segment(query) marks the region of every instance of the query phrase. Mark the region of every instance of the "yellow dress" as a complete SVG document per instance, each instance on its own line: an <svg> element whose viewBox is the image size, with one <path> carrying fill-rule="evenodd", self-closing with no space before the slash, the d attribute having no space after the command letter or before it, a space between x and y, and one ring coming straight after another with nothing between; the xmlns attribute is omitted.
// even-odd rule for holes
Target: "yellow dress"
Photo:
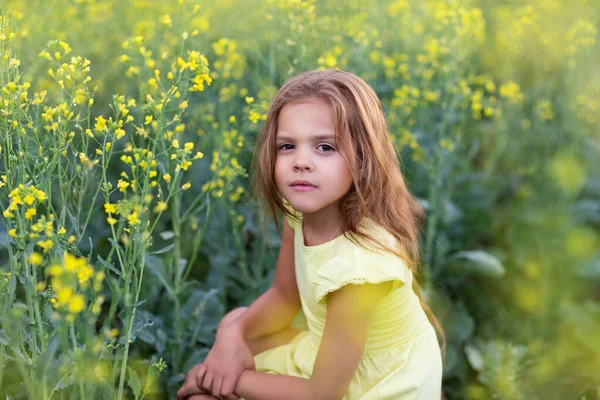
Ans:
<svg viewBox="0 0 600 400"><path fill-rule="evenodd" d="M295 232L295 273L307 329L303 330L287 344L267 350L255 356L256 371L310 378L324 329L327 309L326 295L347 284L374 283L393 281L392 289L377 307L370 329L363 357L345 395L343 400L415 400L439 400L441 396L442 368L441 352L434 329L428 320L412 288L412 272L401 259L388 253L367 250L353 243L342 235L328 242L314 246L305 246L301 224L288 220ZM371 224L379 239L393 240L392 234L378 225ZM292 211L301 218L301 213Z"/></svg>

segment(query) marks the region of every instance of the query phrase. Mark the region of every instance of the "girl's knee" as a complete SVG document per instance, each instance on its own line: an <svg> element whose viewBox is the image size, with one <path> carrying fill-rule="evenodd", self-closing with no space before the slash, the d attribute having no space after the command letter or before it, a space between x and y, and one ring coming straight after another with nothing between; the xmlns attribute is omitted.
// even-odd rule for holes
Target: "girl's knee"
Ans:
<svg viewBox="0 0 600 400"><path fill-rule="evenodd" d="M232 310L224 316L221 320L219 324L219 328L220 327L227 325L235 320L242 314L246 311L248 307L239 307Z"/></svg>

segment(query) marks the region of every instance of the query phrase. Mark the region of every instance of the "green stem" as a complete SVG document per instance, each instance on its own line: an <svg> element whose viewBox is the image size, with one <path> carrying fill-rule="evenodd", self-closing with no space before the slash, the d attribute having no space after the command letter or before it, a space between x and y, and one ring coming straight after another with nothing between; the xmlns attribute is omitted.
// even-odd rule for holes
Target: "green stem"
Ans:
<svg viewBox="0 0 600 400"><path fill-rule="evenodd" d="M173 219L173 225L175 244L173 256L174 276L174 290L175 296L174 300L175 310L175 339L176 343L174 347L174 355L173 359L174 363L174 369L179 370L181 360L180 359L180 352L182 340L181 313L181 305L179 296L181 288L181 276L179 273L179 260L181 252L180 244L181 236L181 222L179 214L180 210L180 195L173 198L173 211L172 215Z"/></svg>
<svg viewBox="0 0 600 400"><path fill-rule="evenodd" d="M70 325L70 327L71 339L74 352L78 351L77 350L77 344L75 336L74 325L74 324L71 320ZM85 396L83 380L79 376L78 380L80 395L80 399L84 400Z"/></svg>
<svg viewBox="0 0 600 400"><path fill-rule="evenodd" d="M126 331L124 352L121 367L119 387L117 399L120 400L122 399L123 393L126 370L128 358L128 354L130 342L130 337L133 323L133 319L135 315L135 309L133 309L132 314L127 324ZM125 294L124 298L125 302L125 308L127 309L131 306L131 302L129 294L130 285L129 282L129 273L127 273L125 277Z"/></svg>

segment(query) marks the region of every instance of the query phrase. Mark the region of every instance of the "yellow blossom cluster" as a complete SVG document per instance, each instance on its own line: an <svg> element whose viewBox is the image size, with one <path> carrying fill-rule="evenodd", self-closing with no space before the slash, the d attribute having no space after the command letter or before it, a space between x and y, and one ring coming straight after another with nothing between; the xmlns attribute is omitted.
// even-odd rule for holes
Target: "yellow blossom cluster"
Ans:
<svg viewBox="0 0 600 400"><path fill-rule="evenodd" d="M180 56L177 60L177 67L180 73L187 70L195 73L191 80L192 85L189 89L189 91L203 91L205 87L204 84L210 85L213 79L209 74L209 63L205 56L197 51L188 51L188 56L187 60L183 60Z"/></svg>
<svg viewBox="0 0 600 400"><path fill-rule="evenodd" d="M103 281L105 277L105 273L101 271L95 271L93 267L87 263L86 259L81 257L77 257L64 251L62 262L53 264L45 270L47 276L50 281L50 286L53 292L53 295L50 301L55 309L67 315L66 320L72 320L74 316L84 311L87 307L85 294L91 286L95 294L102 290ZM99 304L95 304L96 309L91 311L98 311Z"/></svg>
<svg viewBox="0 0 600 400"><path fill-rule="evenodd" d="M258 94L258 100L253 97L245 97L245 100L248 105L248 113L250 121L254 124L256 124L260 121L266 120L267 112L270 104L275 95L277 88L273 86L268 86L261 89Z"/></svg>
<svg viewBox="0 0 600 400"><path fill-rule="evenodd" d="M120 215L126 218L130 227L141 224L140 214L142 207L140 204L140 200L139 196L134 196L130 199L124 199L117 202L116 204L108 202L104 204L104 210L107 215L108 213L107 222L112 226L118 222L117 216ZM147 194L144 202L148 203L152 200L153 196L152 194Z"/></svg>
<svg viewBox="0 0 600 400"><path fill-rule="evenodd" d="M51 132L65 131L68 127L68 123L75 115L74 111L72 111L67 103L62 102L55 106L44 106L43 111L41 115L42 119L45 124L44 129Z"/></svg>
<svg viewBox="0 0 600 400"><path fill-rule="evenodd" d="M224 196L231 189L231 184L237 177L246 176L246 170L241 166L236 158L232 157L227 153L224 153L224 157L221 157L221 153L214 151L213 154L213 159L210 168L212 171L217 172L215 178L203 184L202 189L203 192L211 192L212 196L219 198ZM230 200L234 202L239 201L244 190L242 187L238 187L230 196Z"/></svg>
<svg viewBox="0 0 600 400"><path fill-rule="evenodd" d="M515 104L521 102L523 99L523 94L520 89L520 86L514 82L510 81L500 86L499 91L501 97L507 99L511 103Z"/></svg>
<svg viewBox="0 0 600 400"><path fill-rule="evenodd" d="M74 100L76 104L86 104L90 100L89 91L84 85L91 81L89 74L91 61L80 56L71 57L68 63L62 62L65 56L69 54L72 50L68 43L61 41L50 41L46 49L39 53L39 57L46 59L59 65L56 69L49 68L48 75L56 81L62 90L74 90L75 95Z"/></svg>
<svg viewBox="0 0 600 400"><path fill-rule="evenodd" d="M15 238L28 238L32 239L39 238L41 234L45 234L49 240L38 242L38 244L46 252L53 247L53 241L50 239L53 235L53 214L48 222L44 216L36 220L37 210L42 201L47 200L47 196L45 192L36 188L35 186L26 186L21 184L9 193L10 202L8 206L3 212L3 216L9 220L9 225L8 236ZM13 227L12 221L21 218L28 223L23 227L24 231L18 233L16 227ZM4 184L7 181L4 175L2 178ZM27 232L28 225L31 232Z"/></svg>
<svg viewBox="0 0 600 400"><path fill-rule="evenodd" d="M566 34L566 38L568 45L568 51L570 55L575 55L580 51L584 49L594 47L596 40L597 30L593 23L587 20L579 18L567 31Z"/></svg>
<svg viewBox="0 0 600 400"><path fill-rule="evenodd" d="M226 38L222 38L212 44L213 51L217 57L214 63L214 70L211 74L212 79L228 79L232 78L237 80L242 77L246 69L247 63L246 58L238 49L237 41Z"/></svg>
<svg viewBox="0 0 600 400"><path fill-rule="evenodd" d="M192 161L195 160L201 159L205 156L202 152L198 151L196 153L192 158L190 156L195 146L193 142L187 142L181 147L178 139L173 139L171 142L171 148L173 151L170 156L170 160L176 161L177 163L175 166L175 172L179 172L181 170L187 171L188 168L192 165ZM170 179L170 174L168 178L164 177L169 183Z"/></svg>
<svg viewBox="0 0 600 400"><path fill-rule="evenodd" d="M219 90L219 101L223 103L232 101L237 98L244 98L248 93L247 88L243 87L239 88L237 83L233 82L229 84L222 86Z"/></svg>
<svg viewBox="0 0 600 400"><path fill-rule="evenodd" d="M18 82L10 81L1 89L2 95L2 114L7 115L12 107L19 109L26 107L28 100L28 89L32 86L28 81L21 84ZM19 122L16 118L8 122L10 122L9 126L13 128L17 128Z"/></svg>

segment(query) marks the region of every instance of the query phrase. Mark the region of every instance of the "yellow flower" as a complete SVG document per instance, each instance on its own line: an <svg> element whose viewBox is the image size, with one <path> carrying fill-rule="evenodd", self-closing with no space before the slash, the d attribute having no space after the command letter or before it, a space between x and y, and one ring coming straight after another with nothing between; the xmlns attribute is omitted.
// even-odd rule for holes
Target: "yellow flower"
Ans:
<svg viewBox="0 0 600 400"><path fill-rule="evenodd" d="M43 281L39 281L36 286L37 292L42 292L46 287L46 283Z"/></svg>
<svg viewBox="0 0 600 400"><path fill-rule="evenodd" d="M153 119L154 118L150 115L146 116L145 117L145 125L148 125L152 123Z"/></svg>
<svg viewBox="0 0 600 400"><path fill-rule="evenodd" d="M171 181L171 175L167 173L168 174L164 174L163 177L163 179L168 183L172 182Z"/></svg>
<svg viewBox="0 0 600 400"><path fill-rule="evenodd" d="M130 225L135 225L140 223L140 221L138 217L138 213L136 212L132 212L127 218Z"/></svg>
<svg viewBox="0 0 600 400"><path fill-rule="evenodd" d="M28 194L23 199L26 204L31 205L35 200L35 196Z"/></svg>
<svg viewBox="0 0 600 400"><path fill-rule="evenodd" d="M85 267L87 263L85 258L73 256L65 251L64 253L64 257L63 261L64 265L64 269L68 272L78 272L81 268Z"/></svg>
<svg viewBox="0 0 600 400"><path fill-rule="evenodd" d="M59 235L62 235L66 233L66 229L63 227L62 226L58 232Z"/></svg>
<svg viewBox="0 0 600 400"><path fill-rule="evenodd" d="M105 211L106 213L110 213L115 214L116 212L116 205L114 204L109 203L105 203L104 205Z"/></svg>
<svg viewBox="0 0 600 400"><path fill-rule="evenodd" d="M121 192L125 192L128 186L129 188L130 184L131 183L119 179L118 182L117 186L120 190Z"/></svg>
<svg viewBox="0 0 600 400"><path fill-rule="evenodd" d="M68 243L73 243L76 239L74 235L71 235L68 239Z"/></svg>
<svg viewBox="0 0 600 400"><path fill-rule="evenodd" d="M15 237L16 239L16 229L11 229L8 231L8 235L12 237Z"/></svg>
<svg viewBox="0 0 600 400"><path fill-rule="evenodd" d="M53 248L53 244L52 240L48 240L44 241L41 241L36 244L44 249L44 253L46 253L51 249Z"/></svg>
<svg viewBox="0 0 600 400"><path fill-rule="evenodd" d="M107 217L107 221L110 225L114 225L117 221L116 219L111 217Z"/></svg>
<svg viewBox="0 0 600 400"><path fill-rule="evenodd" d="M191 187L191 183L189 182L187 183L186 183L183 185L182 185L181 189L184 190L186 190L190 188Z"/></svg>
<svg viewBox="0 0 600 400"><path fill-rule="evenodd" d="M32 219L36 214L36 209L34 208L30 208L26 211L25 215L25 219L28 220Z"/></svg>
<svg viewBox="0 0 600 400"><path fill-rule="evenodd" d="M193 159L196 160L196 159L200 159L204 157L204 154L201 152L197 152Z"/></svg>
<svg viewBox="0 0 600 400"><path fill-rule="evenodd" d="M69 287L59 289L56 294L58 302L62 304L65 304L71 300L73 296L73 288Z"/></svg>
<svg viewBox="0 0 600 400"><path fill-rule="evenodd" d="M107 120L101 116L100 116L95 119L96 121L96 125L95 123L94 129L100 131L107 129L107 125L106 124Z"/></svg>
<svg viewBox="0 0 600 400"><path fill-rule="evenodd" d="M43 262L43 256L37 252L33 252L29 257L29 263L32 265L38 266L39 265Z"/></svg>
<svg viewBox="0 0 600 400"><path fill-rule="evenodd" d="M252 122L252 123L256 124L260 118L261 117L259 113L253 110L251 112L250 110L250 115L249 117Z"/></svg>
<svg viewBox="0 0 600 400"><path fill-rule="evenodd" d="M69 304L69 312L73 314L75 314L79 313L84 310L85 306L85 304L83 296L79 294L78 294L74 296Z"/></svg>
<svg viewBox="0 0 600 400"><path fill-rule="evenodd" d="M161 23L170 27L172 26L172 22L171 18L169 14L167 14L162 17L160 21Z"/></svg>
<svg viewBox="0 0 600 400"><path fill-rule="evenodd" d="M159 201L156 205L154 209L154 212L157 213L164 211L168 208L167 202Z"/></svg>
<svg viewBox="0 0 600 400"><path fill-rule="evenodd" d="M3 216L6 218L13 218L14 216L14 214L8 209L3 212Z"/></svg>
<svg viewBox="0 0 600 400"><path fill-rule="evenodd" d="M77 275L78 277L79 284L83 287L87 287L87 284L89 280L92 276L94 272L94 270L90 265L86 263L85 265L81 267Z"/></svg>
<svg viewBox="0 0 600 400"><path fill-rule="evenodd" d="M36 193L36 197L37 195L38 200L42 201L47 199L47 196L45 192L41 190L37 190Z"/></svg>
<svg viewBox="0 0 600 400"><path fill-rule="evenodd" d="M192 142L186 142L184 146L184 150L187 152L191 151L194 147L194 143Z"/></svg>
<svg viewBox="0 0 600 400"><path fill-rule="evenodd" d="M95 273L95 276L93 286L95 292L98 292L102 290L102 283L105 277L105 273L103 271L99 271Z"/></svg>
<svg viewBox="0 0 600 400"><path fill-rule="evenodd" d="M62 266L57 264L54 264L47 269L47 273L53 277L57 277L63 274L63 270Z"/></svg>
<svg viewBox="0 0 600 400"><path fill-rule="evenodd" d="M100 314L101 310L102 303L104 302L104 297L102 296L98 296L94 304L91 309L92 313L96 314L96 315Z"/></svg>

